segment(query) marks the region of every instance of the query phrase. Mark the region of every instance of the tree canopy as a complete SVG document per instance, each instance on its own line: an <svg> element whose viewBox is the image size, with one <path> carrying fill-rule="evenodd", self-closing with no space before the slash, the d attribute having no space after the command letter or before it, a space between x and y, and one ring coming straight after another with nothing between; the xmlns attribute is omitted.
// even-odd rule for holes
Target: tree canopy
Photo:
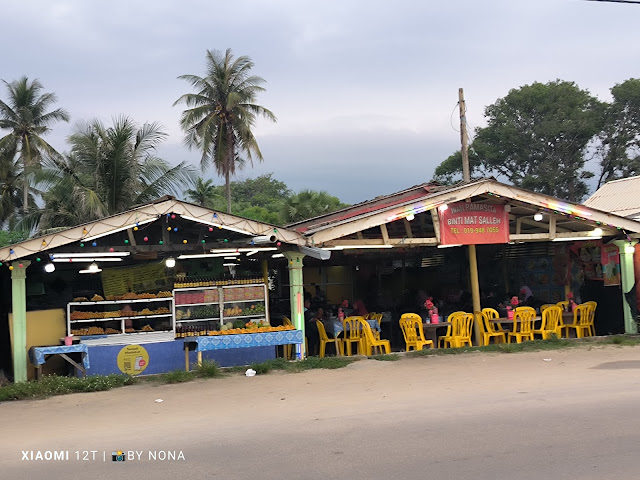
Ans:
<svg viewBox="0 0 640 480"><path fill-rule="evenodd" d="M197 92L183 95L173 104L185 104L188 108L182 114L180 123L185 133L185 144L191 148L196 148L202 152L201 165L203 171L212 163L218 174L225 178L227 206L227 212L231 213L231 185L230 178L235 174L236 166L244 164L243 153L251 163L254 155L258 160L264 159L252 131L258 115L275 122L277 118L271 111L255 103L257 94L265 90L262 86L264 79L250 73L255 63L247 56L234 57L230 49L223 53L216 50L206 52L206 75L202 77L195 75L183 75L178 78L188 81Z"/></svg>
<svg viewBox="0 0 640 480"><path fill-rule="evenodd" d="M602 116L603 106L598 100L572 82L557 80L543 84L538 82L512 90L505 96L486 108L485 113L488 125L477 130L471 148L473 163L473 172L505 178L515 185L535 191L574 201L580 201L589 190L584 180L594 175L585 169L585 150L592 138L601 130L603 123ZM458 169L455 156L446 160L436 171L436 179L450 177Z"/></svg>

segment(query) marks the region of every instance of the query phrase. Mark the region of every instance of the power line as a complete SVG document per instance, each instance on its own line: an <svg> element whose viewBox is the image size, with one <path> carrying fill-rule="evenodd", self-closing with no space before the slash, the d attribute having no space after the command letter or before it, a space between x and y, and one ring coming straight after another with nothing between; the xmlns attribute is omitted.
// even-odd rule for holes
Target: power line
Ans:
<svg viewBox="0 0 640 480"><path fill-rule="evenodd" d="M584 0L587 1L600 2L617 3L636 4L640 5L640 1L636 0Z"/></svg>

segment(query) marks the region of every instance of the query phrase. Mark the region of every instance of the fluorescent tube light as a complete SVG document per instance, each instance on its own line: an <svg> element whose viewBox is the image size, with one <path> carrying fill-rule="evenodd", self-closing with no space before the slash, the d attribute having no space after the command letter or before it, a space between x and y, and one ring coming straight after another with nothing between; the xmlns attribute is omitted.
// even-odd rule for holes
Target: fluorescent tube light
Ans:
<svg viewBox="0 0 640 480"><path fill-rule="evenodd" d="M453 244L441 245L443 244L439 245L438 244L437 248L444 248L459 247L463 245L461 244Z"/></svg>
<svg viewBox="0 0 640 480"><path fill-rule="evenodd" d="M228 256L237 256L242 254L235 252L218 253L200 254L185 254L178 256L178 259L187 259L210 258L218 258Z"/></svg>
<svg viewBox="0 0 640 480"><path fill-rule="evenodd" d="M601 239L603 237L601 236L579 236L575 237L557 237L551 240L555 242L560 241L584 241Z"/></svg>
<svg viewBox="0 0 640 480"><path fill-rule="evenodd" d="M104 257L120 257L129 256L131 252L102 252L98 253L92 252L82 252L80 253L56 253L49 256L52 258L67 258L72 257L76 258L85 257L97 257L95 256Z"/></svg>
<svg viewBox="0 0 640 480"><path fill-rule="evenodd" d="M87 262L119 262L123 260L122 258L93 256L95 257L85 257L77 258L79 257L59 258L53 258L52 261L55 262L78 263Z"/></svg>

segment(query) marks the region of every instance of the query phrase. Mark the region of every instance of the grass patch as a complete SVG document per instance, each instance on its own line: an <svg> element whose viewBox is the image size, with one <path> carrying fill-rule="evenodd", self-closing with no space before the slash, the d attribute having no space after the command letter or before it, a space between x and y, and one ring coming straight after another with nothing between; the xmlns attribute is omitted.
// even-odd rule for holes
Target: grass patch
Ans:
<svg viewBox="0 0 640 480"><path fill-rule="evenodd" d="M225 373L217 363L213 361L203 361L201 365L197 366L195 370L195 375L200 378L219 378L225 376Z"/></svg>
<svg viewBox="0 0 640 480"><path fill-rule="evenodd" d="M256 374L266 374L273 370L280 370L295 373L312 369L332 369L343 368L355 360L351 358L339 357L327 357L323 358L315 357L308 357L307 359L299 361L288 361L283 358L278 358L258 363L252 363L249 367L256 371ZM233 367L233 371L245 371L246 367Z"/></svg>
<svg viewBox="0 0 640 480"><path fill-rule="evenodd" d="M401 359L400 355L388 354L381 354L377 355L374 355L369 358L380 361L397 361Z"/></svg>
<svg viewBox="0 0 640 480"><path fill-rule="evenodd" d="M157 375L151 379L160 383L167 384L171 384L187 382L195 379L196 375L194 371L187 372L183 370L175 370L170 372Z"/></svg>
<svg viewBox="0 0 640 480"><path fill-rule="evenodd" d="M94 376L83 378L60 376L45 376L39 381L35 381L16 383L0 387L0 401L41 398L72 393L104 391L123 386L132 384L136 382L136 378L126 375L119 375L113 374L105 376Z"/></svg>

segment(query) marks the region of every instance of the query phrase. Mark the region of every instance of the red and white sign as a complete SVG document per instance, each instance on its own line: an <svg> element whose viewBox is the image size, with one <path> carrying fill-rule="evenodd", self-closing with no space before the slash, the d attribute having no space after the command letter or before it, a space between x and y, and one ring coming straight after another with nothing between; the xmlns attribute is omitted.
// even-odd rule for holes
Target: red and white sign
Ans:
<svg viewBox="0 0 640 480"><path fill-rule="evenodd" d="M496 244L509 242L509 229L508 214L504 209L503 205L475 202L476 203L459 202L453 204L449 204L446 210L439 209L440 229L441 236L440 243L444 245Z"/></svg>

